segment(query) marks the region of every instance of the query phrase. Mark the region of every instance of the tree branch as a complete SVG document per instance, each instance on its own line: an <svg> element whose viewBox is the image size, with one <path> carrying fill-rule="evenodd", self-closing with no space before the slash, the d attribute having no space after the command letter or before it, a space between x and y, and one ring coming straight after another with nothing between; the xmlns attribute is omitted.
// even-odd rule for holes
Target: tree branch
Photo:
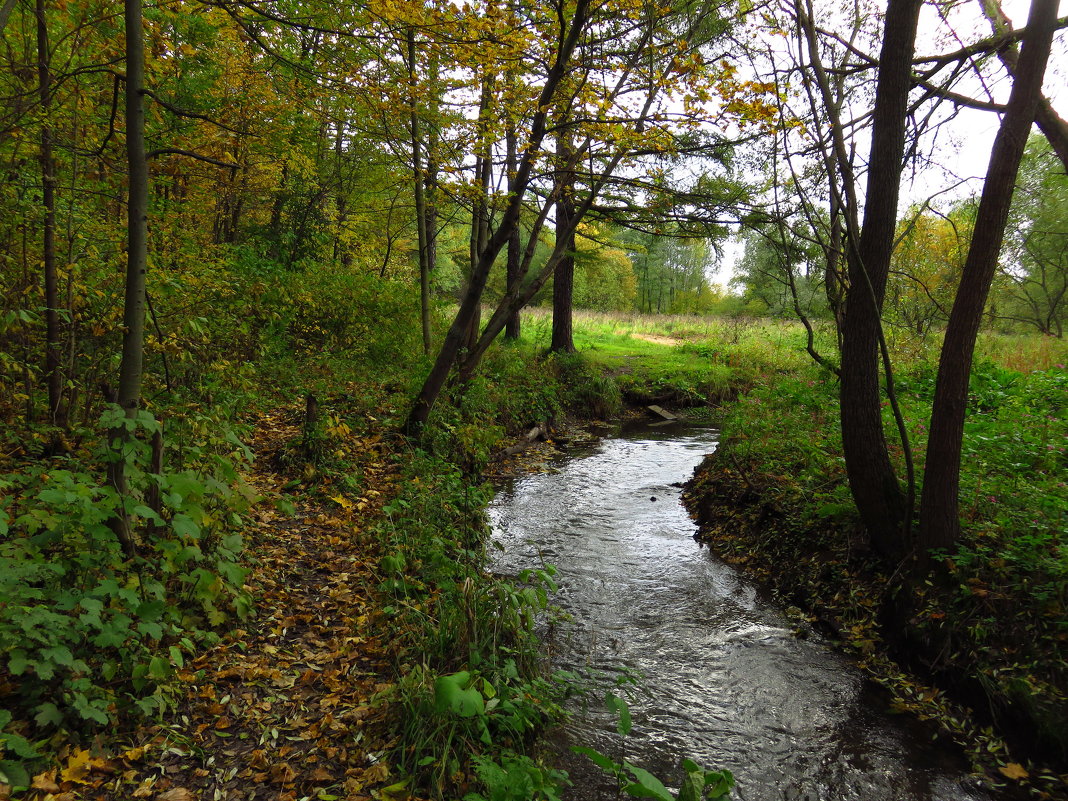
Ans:
<svg viewBox="0 0 1068 801"><path fill-rule="evenodd" d="M221 167L232 169L240 169L241 165L231 162L227 162L197 153L176 148L161 148L149 152L145 157L150 160L163 155L180 155L192 158Z"/></svg>

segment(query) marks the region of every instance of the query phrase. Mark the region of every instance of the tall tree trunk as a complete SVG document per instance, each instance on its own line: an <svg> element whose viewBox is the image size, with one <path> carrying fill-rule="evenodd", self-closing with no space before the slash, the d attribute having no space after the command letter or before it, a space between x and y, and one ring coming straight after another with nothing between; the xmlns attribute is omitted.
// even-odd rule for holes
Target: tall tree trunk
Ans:
<svg viewBox="0 0 1068 801"><path fill-rule="evenodd" d="M490 222L489 196L492 178L492 138L486 122L492 99L494 78L491 74L483 78L478 124L479 141L475 164L475 171L478 195L473 204L469 246L469 276L473 275L488 241ZM474 309L464 344L465 349L471 351L478 339L481 326L481 303Z"/></svg>
<svg viewBox="0 0 1068 801"><path fill-rule="evenodd" d="M507 288L509 292L518 290L516 284L520 280L521 258L521 228L517 225L513 230L508 240L506 274ZM517 142L516 121L509 117L506 130L506 159L505 168L507 172L508 191L510 195L515 192L515 174L517 163ZM509 316L505 330L505 338L515 340L521 336L521 325L520 312L517 310Z"/></svg>
<svg viewBox="0 0 1068 801"><path fill-rule="evenodd" d="M42 251L46 330L45 359L45 371L48 393L49 418L54 423L63 425L62 394L63 377L60 365L59 295L56 262L55 230L56 226L55 204L56 166L53 154L51 116L52 97L50 54L45 12L43 0L35 0L38 92L42 117L39 154L42 182L42 203L44 211L42 238Z"/></svg>
<svg viewBox="0 0 1068 801"><path fill-rule="evenodd" d="M426 157L426 174L424 184L424 227L426 239L426 260L428 271L428 278L432 279L437 262L438 206L439 114L440 101L438 84L439 74L439 63L437 55L432 52L428 64L428 81L430 88Z"/></svg>
<svg viewBox="0 0 1068 801"><path fill-rule="evenodd" d="M144 55L141 0L124 0L124 10L126 41L126 93L125 102L127 159L128 163L127 260L124 302L124 332L117 401L128 417L135 417L140 404L143 367L145 311L146 295L148 170L145 148L143 91L144 77ZM127 492L124 447L129 435L124 427L111 433L112 441L119 450L110 466L110 477L123 503ZM135 548L126 513L122 509L118 515L116 532L127 556L134 556Z"/></svg>
<svg viewBox="0 0 1068 801"><path fill-rule="evenodd" d="M576 242L573 223L575 212L574 189L574 172L569 166L574 151L570 143L570 134L566 129L559 134L557 146L557 156L562 169L567 171L562 180L561 189L556 209L557 236L567 236L566 253L555 269L553 277L553 313L550 351L557 353L571 353L575 351L572 322L573 316L573 294Z"/></svg>
<svg viewBox="0 0 1068 801"><path fill-rule="evenodd" d="M147 245L148 167L145 148L145 124L143 91L144 75L143 37L141 0L124 0L127 68L125 105L126 119L126 143L128 167L127 262L124 304L124 328L123 349L120 370L118 402L131 417L136 413L140 403L143 366Z"/></svg>
<svg viewBox="0 0 1068 801"><path fill-rule="evenodd" d="M3 31L18 0L6 0L0 8L0 35Z"/></svg>
<svg viewBox="0 0 1068 801"><path fill-rule="evenodd" d="M407 53L409 76L410 127L414 194L417 235L420 284L420 315L424 354L429 354L431 349L430 289L430 271L425 193L425 177L423 173L421 124L417 108L417 85L415 66L417 53L414 27L407 30Z"/></svg>
<svg viewBox="0 0 1068 801"><path fill-rule="evenodd" d="M927 548L949 547L957 541L960 528L958 508L960 457L970 371L976 342L986 300L996 269L1020 163L1035 114L1041 100L1041 87L1051 47L1058 0L1032 0L1026 35L1007 109L995 140L969 250L947 328L941 355L931 420L921 507L920 544Z"/></svg>
<svg viewBox="0 0 1068 801"><path fill-rule="evenodd" d="M848 262L849 285L843 324L840 400L843 446L851 492L876 549L890 558L900 555L905 549L902 534L905 517L905 498L891 464L882 426L878 355L881 332L880 320L896 224L900 180L904 153L907 104L917 23L922 0L888 0L876 92L864 214L859 244L850 250Z"/></svg>

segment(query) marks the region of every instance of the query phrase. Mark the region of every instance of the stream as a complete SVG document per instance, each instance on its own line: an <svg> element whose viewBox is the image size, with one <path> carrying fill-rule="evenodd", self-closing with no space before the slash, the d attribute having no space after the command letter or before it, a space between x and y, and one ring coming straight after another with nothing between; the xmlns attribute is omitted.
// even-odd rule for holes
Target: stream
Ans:
<svg viewBox="0 0 1068 801"><path fill-rule="evenodd" d="M500 489L489 511L499 552L492 563L497 573L512 576L525 568L554 564L560 589L553 599L572 619L544 626L543 640L553 667L588 675L596 688L588 707L576 702L572 718L556 739L559 761L575 782L564 798L579 801L616 798L615 786L584 758L570 753L568 745L591 745L614 759L625 758L659 776L670 787L678 787L680 759L688 757L707 767L731 769L738 784L730 797L747 801L929 800L979 801L994 798L976 786L961 755L912 718L890 714L886 695L815 632L803 639L795 636L796 623L737 570L717 559L693 539L695 527L680 503L681 485L716 444L717 431L677 423L634 427L584 448L576 448L552 465L554 472L518 477ZM609 689L628 699L634 723L632 734L623 741L615 731L616 719L598 700ZM621 674L634 679L616 687Z"/></svg>

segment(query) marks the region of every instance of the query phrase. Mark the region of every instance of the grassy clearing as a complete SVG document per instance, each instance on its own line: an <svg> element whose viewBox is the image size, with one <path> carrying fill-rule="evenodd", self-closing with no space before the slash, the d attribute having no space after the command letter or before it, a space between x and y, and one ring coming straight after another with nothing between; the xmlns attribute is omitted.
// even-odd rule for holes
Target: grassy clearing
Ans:
<svg viewBox="0 0 1068 801"><path fill-rule="evenodd" d="M668 403L691 406L718 402L734 396L739 389L753 385L761 376L803 367L810 360L804 353L804 332L802 327L785 322L747 318L725 319L689 315L661 316L579 311L574 317L574 341L579 354L587 363L611 376L625 399L633 403ZM547 349L551 332L551 314L546 310L534 309L524 312L523 340L536 351Z"/></svg>

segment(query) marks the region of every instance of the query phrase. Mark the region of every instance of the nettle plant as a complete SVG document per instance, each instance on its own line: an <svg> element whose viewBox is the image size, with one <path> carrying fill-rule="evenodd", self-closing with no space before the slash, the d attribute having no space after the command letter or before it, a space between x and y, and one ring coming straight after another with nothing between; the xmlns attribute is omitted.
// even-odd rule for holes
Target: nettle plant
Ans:
<svg viewBox="0 0 1068 801"><path fill-rule="evenodd" d="M131 433L123 452L128 489L122 498L100 473L72 463L70 469L38 464L0 479L0 655L0 718L6 730L0 736L0 780L21 786L32 750L28 742L56 727L76 728L110 724L127 711L152 714L167 704L167 681L184 663L184 655L216 637L211 630L233 615L246 616L251 606L242 587L246 571L240 564L242 516L253 496L240 481L234 460L200 449L197 468L150 472L151 447L137 436L157 433L160 424L146 411L130 419L116 406L100 420L105 431L124 425ZM127 558L110 524L124 510L136 539L137 556ZM86 464L101 465L108 456L101 452Z"/></svg>

